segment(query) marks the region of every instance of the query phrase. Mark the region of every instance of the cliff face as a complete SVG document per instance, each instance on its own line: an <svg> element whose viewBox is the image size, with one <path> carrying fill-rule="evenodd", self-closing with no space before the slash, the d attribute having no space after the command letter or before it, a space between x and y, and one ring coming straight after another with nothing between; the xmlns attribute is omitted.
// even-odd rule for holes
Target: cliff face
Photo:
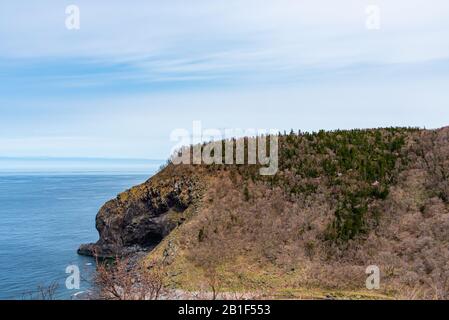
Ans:
<svg viewBox="0 0 449 320"><path fill-rule="evenodd" d="M163 261L171 286L198 291L210 282L219 283L228 291L249 291L272 290L280 297L311 297L302 290L318 290L359 291L365 288L366 266L375 265L381 269L381 294L403 298L449 298L449 173L449 128L426 130L392 128L385 129L321 132L313 134L284 134L279 137L279 172L274 176L259 176L257 166L202 166L170 165L142 185L130 189L104 205L97 216L96 223L101 239L96 243L80 246L79 253L107 256L135 251L140 248L153 249L148 255L148 261Z"/></svg>
<svg viewBox="0 0 449 320"><path fill-rule="evenodd" d="M194 174L186 174L179 171L180 175L175 175L167 170L158 174L142 184L120 194L114 199L107 202L100 210L96 217L96 227L99 233L100 240L93 244L85 244L80 246L78 253L84 255L96 255L102 258L120 256L138 250L146 250L151 249L187 218L189 209L199 196L199 183Z"/></svg>

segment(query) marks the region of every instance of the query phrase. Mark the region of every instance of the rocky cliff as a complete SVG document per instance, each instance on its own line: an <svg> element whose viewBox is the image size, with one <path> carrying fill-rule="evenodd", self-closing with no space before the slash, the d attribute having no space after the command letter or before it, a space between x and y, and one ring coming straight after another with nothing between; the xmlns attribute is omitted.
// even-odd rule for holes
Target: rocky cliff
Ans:
<svg viewBox="0 0 449 320"><path fill-rule="evenodd" d="M96 228L99 233L99 242L81 245L78 250L78 254L93 256L95 255L102 258L120 256L137 251L151 249L187 218L189 209L198 199L200 192L200 185L195 173L188 170L180 170L174 175L172 167L159 173L144 183L120 194L114 199L109 201L101 208L96 217Z"/></svg>

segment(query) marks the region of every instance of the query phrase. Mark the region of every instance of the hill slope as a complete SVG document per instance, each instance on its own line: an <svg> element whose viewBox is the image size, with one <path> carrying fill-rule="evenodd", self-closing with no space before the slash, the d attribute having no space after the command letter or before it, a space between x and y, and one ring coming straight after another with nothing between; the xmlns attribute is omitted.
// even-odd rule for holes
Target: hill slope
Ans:
<svg viewBox="0 0 449 320"><path fill-rule="evenodd" d="M365 292L366 266L377 265L381 271L381 289L375 294L396 297L449 298L449 129L429 130L391 128L383 129L284 134L279 137L279 172L274 176L260 176L256 165L168 165L148 181L127 191L105 204L97 216L96 223L101 239L95 244L81 246L80 253L108 256L141 248L156 248L148 254L147 262L161 261L165 265L169 286L191 290L200 290L212 285L226 291L255 291L272 296L300 298L305 297L318 297L326 293L352 295L356 292Z"/></svg>

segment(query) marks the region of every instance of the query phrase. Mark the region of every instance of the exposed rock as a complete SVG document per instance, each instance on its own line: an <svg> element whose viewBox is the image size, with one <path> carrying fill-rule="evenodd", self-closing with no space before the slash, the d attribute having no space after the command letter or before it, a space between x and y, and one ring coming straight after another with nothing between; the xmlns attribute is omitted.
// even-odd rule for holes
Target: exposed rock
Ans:
<svg viewBox="0 0 449 320"><path fill-rule="evenodd" d="M150 250L156 245L177 226L185 220L186 209L190 206L197 197L197 185L194 176L171 176L161 172L144 183L118 195L116 199L107 202L100 210L96 217L96 225L100 238L96 243L84 244L79 247L78 253L82 255L97 256L101 258L120 256L144 250Z"/></svg>

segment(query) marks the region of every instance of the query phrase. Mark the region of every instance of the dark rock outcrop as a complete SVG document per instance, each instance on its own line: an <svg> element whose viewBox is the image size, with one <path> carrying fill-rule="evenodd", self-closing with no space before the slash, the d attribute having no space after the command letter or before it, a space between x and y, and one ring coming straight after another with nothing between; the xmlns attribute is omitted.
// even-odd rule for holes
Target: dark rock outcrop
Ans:
<svg viewBox="0 0 449 320"><path fill-rule="evenodd" d="M177 226L185 220L188 213L188 209L198 197L198 185L193 176L173 176L163 170L146 182L122 193L115 199L109 201L101 208L96 217L96 227L99 233L99 240L95 243L81 245L78 250L79 254L104 258L124 255L138 251L151 249L156 245Z"/></svg>

